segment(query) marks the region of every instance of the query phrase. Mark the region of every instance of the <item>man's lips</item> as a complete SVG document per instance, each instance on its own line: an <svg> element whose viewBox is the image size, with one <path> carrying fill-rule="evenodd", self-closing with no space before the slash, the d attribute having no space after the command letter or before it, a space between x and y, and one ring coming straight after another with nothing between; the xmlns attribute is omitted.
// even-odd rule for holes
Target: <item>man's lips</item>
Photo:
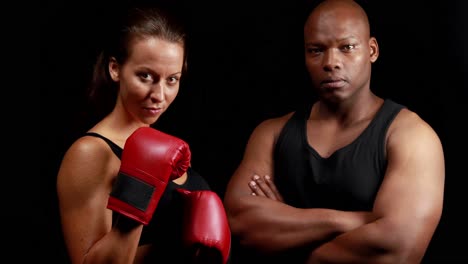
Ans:
<svg viewBox="0 0 468 264"><path fill-rule="evenodd" d="M334 89L341 88L346 85L346 81L345 81L341 79L330 79L321 82L321 87L323 88L330 89Z"/></svg>

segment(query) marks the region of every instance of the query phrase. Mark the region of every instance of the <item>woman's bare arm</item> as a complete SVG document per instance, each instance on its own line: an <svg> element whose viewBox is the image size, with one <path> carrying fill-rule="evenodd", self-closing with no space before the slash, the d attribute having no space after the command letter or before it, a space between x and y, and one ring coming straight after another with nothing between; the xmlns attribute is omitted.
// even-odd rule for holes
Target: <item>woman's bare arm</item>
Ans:
<svg viewBox="0 0 468 264"><path fill-rule="evenodd" d="M114 178L117 174L120 162L102 140L89 137L83 137L73 144L64 156L58 175L57 184L62 230L71 263L132 263L141 233L142 226L123 218L118 221L116 225L112 226L112 211L106 208L109 195Z"/></svg>

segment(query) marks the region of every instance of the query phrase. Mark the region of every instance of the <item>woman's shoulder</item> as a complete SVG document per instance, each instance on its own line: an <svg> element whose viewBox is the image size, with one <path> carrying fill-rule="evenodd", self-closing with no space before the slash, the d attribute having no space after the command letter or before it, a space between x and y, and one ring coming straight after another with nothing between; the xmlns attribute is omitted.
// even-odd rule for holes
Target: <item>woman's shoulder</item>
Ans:
<svg viewBox="0 0 468 264"><path fill-rule="evenodd" d="M79 138L74 142L71 145L64 155L61 166L61 174L68 175L68 177L77 177L84 180L88 177L96 179L96 175L110 175L115 174L118 169L120 161L114 154L105 141L96 137L84 136Z"/></svg>
<svg viewBox="0 0 468 264"><path fill-rule="evenodd" d="M98 137L83 135L74 141L71 145L67 151L66 155L71 155L74 157L82 159L104 157L110 154L109 147L105 141Z"/></svg>

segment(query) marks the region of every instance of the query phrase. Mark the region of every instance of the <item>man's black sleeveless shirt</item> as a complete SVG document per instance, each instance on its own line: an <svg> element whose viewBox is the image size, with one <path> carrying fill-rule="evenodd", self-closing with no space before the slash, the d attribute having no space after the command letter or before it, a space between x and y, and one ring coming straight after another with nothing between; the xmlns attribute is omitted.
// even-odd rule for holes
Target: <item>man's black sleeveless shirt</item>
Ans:
<svg viewBox="0 0 468 264"><path fill-rule="evenodd" d="M295 112L285 125L280 134L274 149L275 179L277 187L282 194L287 204L300 208L325 208L350 211L359 210L368 211L372 209L376 194L381 184L387 165L384 148L386 135L388 128L398 113L404 106L387 99L364 131L351 143L339 149L327 158L323 158L308 144L306 124L311 110L311 105Z"/></svg>

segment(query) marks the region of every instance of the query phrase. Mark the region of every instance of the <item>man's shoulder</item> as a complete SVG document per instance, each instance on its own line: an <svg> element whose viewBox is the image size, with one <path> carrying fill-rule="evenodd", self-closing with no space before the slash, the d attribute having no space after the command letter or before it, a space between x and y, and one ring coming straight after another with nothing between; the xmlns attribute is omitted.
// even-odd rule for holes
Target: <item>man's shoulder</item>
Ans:
<svg viewBox="0 0 468 264"><path fill-rule="evenodd" d="M295 111L294 111L274 117L272 117L265 119L258 124L255 129L253 133L254 134L265 136L271 136L274 138L278 137L277 136L281 131L284 126L293 115L294 115Z"/></svg>
<svg viewBox="0 0 468 264"><path fill-rule="evenodd" d="M296 112L297 111L293 111L274 117L268 118L261 122L259 126L265 126L272 127L270 126L277 127L282 127Z"/></svg>
<svg viewBox="0 0 468 264"><path fill-rule="evenodd" d="M404 138L409 138L409 139L418 141L424 139L423 135L433 135L429 138L439 138L436 132L429 123L424 120L419 114L414 111L406 107L401 109L395 119L391 126L389 131L391 134L406 135Z"/></svg>

